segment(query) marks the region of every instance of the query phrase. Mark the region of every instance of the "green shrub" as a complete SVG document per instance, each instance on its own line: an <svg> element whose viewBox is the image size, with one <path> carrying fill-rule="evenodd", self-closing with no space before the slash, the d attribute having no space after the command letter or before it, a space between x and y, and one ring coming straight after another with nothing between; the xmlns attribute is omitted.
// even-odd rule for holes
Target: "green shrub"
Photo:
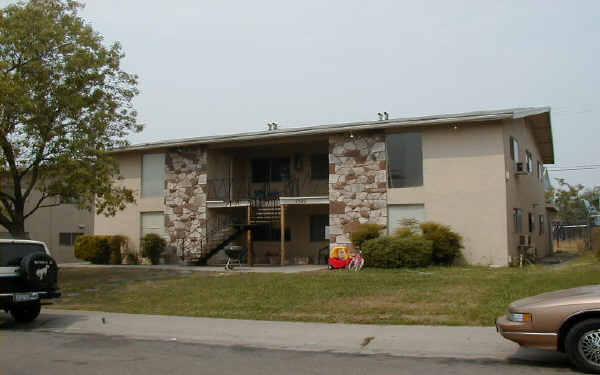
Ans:
<svg viewBox="0 0 600 375"><path fill-rule="evenodd" d="M123 258L122 254L127 252L128 237L121 235L109 236L110 258L108 263L116 265L122 264Z"/></svg>
<svg viewBox="0 0 600 375"><path fill-rule="evenodd" d="M434 264L451 265L456 258L460 256L462 247L462 237L457 233L452 231L450 227L445 225L433 222L424 222L419 225L425 239L432 241L433 245L433 253L432 255Z"/></svg>
<svg viewBox="0 0 600 375"><path fill-rule="evenodd" d="M150 259L151 263L154 265L158 264L161 254L165 251L166 247L166 242L163 238L156 234L150 233L145 235L142 239L141 248L141 255L146 258Z"/></svg>
<svg viewBox="0 0 600 375"><path fill-rule="evenodd" d="M129 265L138 265L139 263L139 258L137 254L138 253L128 252L125 257L125 263Z"/></svg>
<svg viewBox="0 0 600 375"><path fill-rule="evenodd" d="M433 242L421 236L417 235L417 236L402 238L396 238L392 240L392 246L398 249L402 265L406 267L423 267L430 266L433 261Z"/></svg>
<svg viewBox="0 0 600 375"><path fill-rule="evenodd" d="M362 248L365 259L365 264L370 267L383 268L418 267L424 267L432 264L433 243L420 235L413 236L400 238L391 236L381 237L369 240L364 243Z"/></svg>
<svg viewBox="0 0 600 375"><path fill-rule="evenodd" d="M352 232L351 236L352 244L357 247L361 247L365 241L377 238L380 236L380 232L383 228L381 225L369 223L364 223L358 225L356 229Z"/></svg>
<svg viewBox="0 0 600 375"><path fill-rule="evenodd" d="M412 237L416 235L417 235L413 230L413 229L406 227L399 227L394 233L394 237L399 238L403 238Z"/></svg>
<svg viewBox="0 0 600 375"><path fill-rule="evenodd" d="M74 253L77 258L88 261L94 264L108 264L111 253L109 242L109 236L93 235L82 235L77 238L74 248Z"/></svg>

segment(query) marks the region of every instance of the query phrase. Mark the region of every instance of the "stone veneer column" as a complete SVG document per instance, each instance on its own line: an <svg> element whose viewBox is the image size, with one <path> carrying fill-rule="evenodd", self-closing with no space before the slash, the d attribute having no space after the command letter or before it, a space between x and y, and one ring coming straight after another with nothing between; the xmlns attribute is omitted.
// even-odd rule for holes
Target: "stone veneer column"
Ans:
<svg viewBox="0 0 600 375"><path fill-rule="evenodd" d="M359 223L374 223L387 226L387 164L385 136L383 133L360 133L351 138L347 135L335 135L329 137L329 209L330 243L332 247L339 245L351 247L351 233Z"/></svg>
<svg viewBox="0 0 600 375"><path fill-rule="evenodd" d="M206 206L207 188L206 190L208 165L206 148L201 146L169 149L166 154L165 216L165 226L168 236L168 246L174 255L182 238L187 241L205 239L207 212ZM187 251L191 250L191 246L186 246Z"/></svg>

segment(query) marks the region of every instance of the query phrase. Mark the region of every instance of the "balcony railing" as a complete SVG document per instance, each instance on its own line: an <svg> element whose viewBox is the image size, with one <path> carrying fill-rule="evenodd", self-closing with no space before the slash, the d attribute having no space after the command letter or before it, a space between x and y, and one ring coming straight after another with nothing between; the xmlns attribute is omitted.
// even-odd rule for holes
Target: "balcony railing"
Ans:
<svg viewBox="0 0 600 375"><path fill-rule="evenodd" d="M249 178L231 178L207 179L207 200L231 202L250 200L277 200L281 197L293 197L324 196L328 195L328 180L324 179L320 180L313 180L308 177L300 177L294 176L290 178L282 181L272 181L256 182Z"/></svg>

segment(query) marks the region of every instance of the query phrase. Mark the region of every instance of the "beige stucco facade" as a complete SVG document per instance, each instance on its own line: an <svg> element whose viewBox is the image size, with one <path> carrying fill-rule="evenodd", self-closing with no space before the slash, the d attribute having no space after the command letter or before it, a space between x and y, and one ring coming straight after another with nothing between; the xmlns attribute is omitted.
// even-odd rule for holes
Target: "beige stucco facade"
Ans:
<svg viewBox="0 0 600 375"><path fill-rule="evenodd" d="M64 263L77 262L82 261L74 257L74 248L72 241L76 235L83 234L90 234L94 233L94 216L91 211L79 209L76 204L61 204L56 200L49 200L44 204L48 206L40 208L25 221L25 230L31 240L42 241L48 246L53 256L58 263ZM38 191L33 191L26 207L29 211L33 206L33 202L36 202L41 196ZM61 235L69 235L69 240L65 243L61 243L60 239ZM0 232L4 236L10 236L4 228L0 227Z"/></svg>
<svg viewBox="0 0 600 375"><path fill-rule="evenodd" d="M504 148L502 123L492 123L453 124L446 126L411 129L409 131L420 131L423 135L423 187L388 189L388 205L403 205L424 204L425 219L448 225L463 236L465 248L463 254L466 262L477 264L507 264L507 247L506 188L504 178Z"/></svg>
<svg viewBox="0 0 600 375"><path fill-rule="evenodd" d="M129 237L129 249L136 252L139 248L139 240L141 236L141 214L147 212L164 212L164 196L148 197L141 197L141 190L142 160L142 153L128 153L121 155L117 158L122 178L117 184L133 190L136 204L131 205L127 205L125 209L119 212L114 216L95 215L94 222L94 233L100 235L109 235L120 234Z"/></svg>
<svg viewBox="0 0 600 375"><path fill-rule="evenodd" d="M525 240L527 243L527 236L531 237L531 246L534 250L537 257L547 255L552 251L552 242L550 238L551 228L551 219L546 209L543 177L537 173L537 163L542 161L542 157L531 127L524 118L516 120L503 122L504 159L506 172L507 205L506 209L507 225L507 239L510 259L515 263L519 254L518 249L521 242L521 236L526 236ZM527 162L526 155L528 151L532 157L532 173L517 174L516 164L511 158L510 145L511 137L519 141L519 159L525 166ZM522 209L523 216L522 231L518 232L513 219L513 209ZM530 231L527 218L530 213L534 215L534 229ZM540 230L539 215L544 217L543 229Z"/></svg>
<svg viewBox="0 0 600 375"><path fill-rule="evenodd" d="M201 191L207 196L199 212L206 212L206 223L202 233L208 236L218 217L236 217L240 220L248 220L249 200L260 186L253 186L251 161L258 158L289 158L290 181L296 178L305 182L299 189L289 189L289 182L272 182L269 188L283 198L287 192L301 199L285 208L285 226L291 230L291 240L285 242L285 262L290 263L297 259L309 257L313 263L318 261L318 250L329 243L348 242L349 234L355 224L363 222L389 223L391 210L400 207L422 207L423 219L448 225L464 238L463 260L469 264L506 265L518 256L523 234L529 236L537 257L551 252L547 226L550 220L544 219L544 231L539 231L540 217L545 215L544 184L537 176L537 161L554 162L548 111L535 111L533 121L529 113L505 115L475 120L412 123L378 129L367 128L330 134L314 134L309 137L283 136L276 140L210 141L206 144L206 171L189 181L182 177L189 191ZM94 226L96 234L122 234L131 238L130 248L137 251L141 234L141 214L148 212L165 212L165 195L153 197L140 196L143 153L184 153L193 146L182 145L169 149L165 146L119 152L114 155L119 162L122 179L119 183L135 191L137 203L129 206L114 217L95 216ZM423 177L422 186L406 188L391 188L386 185L388 156L395 151L385 144L386 135L399 132L421 133L422 137ZM329 215L329 241L310 241L310 215ZM520 160L525 162L525 151L531 152L533 160L532 174L517 174L510 153L511 136L519 141ZM311 180L310 165L311 155L329 153L329 180ZM279 253L283 244L277 241L251 241L256 263L268 262L266 254ZM514 207L523 210L523 233L515 233L513 214ZM185 215L188 196L183 197L179 207L171 206L169 215ZM536 232L528 233L527 216L529 212L536 215ZM216 181L224 181L234 191L242 194L227 193ZM175 223L176 234L185 236L185 226ZM247 246L249 237L241 234L237 240ZM176 191L177 183L172 183L165 191ZM285 204L282 198L276 205ZM240 185L235 180L247 181Z"/></svg>

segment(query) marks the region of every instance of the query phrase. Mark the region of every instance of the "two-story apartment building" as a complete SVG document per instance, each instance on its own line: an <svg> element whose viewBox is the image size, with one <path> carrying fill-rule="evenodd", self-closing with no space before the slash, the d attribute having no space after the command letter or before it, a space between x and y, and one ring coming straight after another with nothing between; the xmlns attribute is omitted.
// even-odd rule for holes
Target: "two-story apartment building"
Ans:
<svg viewBox="0 0 600 375"><path fill-rule="evenodd" d="M549 108L519 108L515 109L305 127L167 141L135 145L113 151L124 178L121 183L137 192L137 202L113 217L96 216L94 226L96 234L125 234L131 239L130 247L137 250L141 236L152 231L165 236L169 245L169 262L179 262L184 259L205 259L226 241L234 238L249 248L249 263L265 263L276 257L280 263L317 262L320 249L327 246L350 245L350 236L357 224L369 222L384 225L391 234L404 218L410 217L447 224L464 237L464 260L472 264L506 265L528 246L540 256L550 252L549 227L544 197L543 165L554 163L553 141Z"/></svg>

